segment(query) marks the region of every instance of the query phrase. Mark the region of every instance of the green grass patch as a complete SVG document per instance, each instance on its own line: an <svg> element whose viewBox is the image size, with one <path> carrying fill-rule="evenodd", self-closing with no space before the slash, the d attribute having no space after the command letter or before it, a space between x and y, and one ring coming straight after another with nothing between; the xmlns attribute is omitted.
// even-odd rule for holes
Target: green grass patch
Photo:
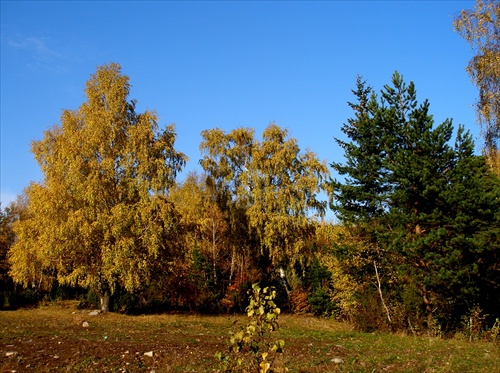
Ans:
<svg viewBox="0 0 500 373"><path fill-rule="evenodd" d="M77 310L74 302L63 302L32 309L0 312L0 371L35 372L151 372L213 372L217 370L216 352L221 351L225 352L228 347L229 331L233 329L235 323L243 325L247 323L247 316L206 316L177 314L132 316L110 313L90 317L86 311ZM291 372L480 372L490 373L500 372L500 347L498 343L478 341L468 342L463 340L408 336L395 334L354 332L350 324L336 322L332 320L303 316L281 315L279 319L280 327L276 337L285 340L284 361ZM144 354L153 351L153 357ZM90 326L82 326L86 320Z"/></svg>

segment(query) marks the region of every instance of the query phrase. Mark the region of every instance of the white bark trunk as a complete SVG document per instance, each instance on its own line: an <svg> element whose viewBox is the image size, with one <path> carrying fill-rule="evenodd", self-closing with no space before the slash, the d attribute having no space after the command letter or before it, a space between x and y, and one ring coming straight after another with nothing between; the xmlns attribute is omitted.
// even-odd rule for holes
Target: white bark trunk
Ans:
<svg viewBox="0 0 500 373"><path fill-rule="evenodd" d="M109 311L109 302L110 296L108 291L105 291L102 295L101 293L100 302L100 309L102 313L105 313Z"/></svg>
<svg viewBox="0 0 500 373"><path fill-rule="evenodd" d="M214 284L217 284L217 280L216 261L217 254L216 249L217 251L216 244L216 227L214 219L212 219L212 242L213 266L213 270Z"/></svg>
<svg viewBox="0 0 500 373"><path fill-rule="evenodd" d="M231 282L233 278L235 262L235 247L233 244L231 259L231 263L230 272L229 281Z"/></svg>
<svg viewBox="0 0 500 373"><path fill-rule="evenodd" d="M375 261L373 262L374 266L377 280L378 285L378 289L382 304L385 309L389 323L391 324L392 322L389 310L384 300L382 291L380 278L378 272L377 266Z"/></svg>

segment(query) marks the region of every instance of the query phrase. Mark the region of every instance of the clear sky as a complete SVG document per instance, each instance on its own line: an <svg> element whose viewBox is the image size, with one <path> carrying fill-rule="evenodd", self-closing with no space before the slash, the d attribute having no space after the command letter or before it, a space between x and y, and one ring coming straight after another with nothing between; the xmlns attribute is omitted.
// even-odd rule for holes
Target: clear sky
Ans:
<svg viewBox="0 0 500 373"><path fill-rule="evenodd" d="M42 176L30 150L30 141L41 139L45 130L58 122L63 109L77 109L84 100L84 85L98 65L113 62L121 64L123 73L129 76L132 86L130 98L139 100L138 111L153 109L160 115L160 125L175 123L177 135L176 148L190 157L186 171L198 169L200 134L202 130L218 127L228 131L241 126L254 128L259 139L263 129L271 122L287 128L303 149L309 148L326 162L342 161L344 155L332 138L341 136L340 127L353 115L346 102L354 99L351 93L359 73L378 91L389 82L395 69L408 81L415 81L419 100L429 99L436 123L452 117L456 126L461 123L474 134L478 151L481 144L473 107L478 93L464 70L472 53L464 40L453 31L452 19L462 9L472 9L475 1L276 1L169 2L165 1L1 1L1 96L0 189L3 208L32 181L42 181Z"/></svg>

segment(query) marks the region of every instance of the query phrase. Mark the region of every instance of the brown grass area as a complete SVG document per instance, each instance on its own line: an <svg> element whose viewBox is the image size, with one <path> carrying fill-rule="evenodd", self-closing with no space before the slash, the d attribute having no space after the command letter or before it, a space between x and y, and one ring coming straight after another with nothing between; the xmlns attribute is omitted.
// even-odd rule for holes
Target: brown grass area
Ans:
<svg viewBox="0 0 500 373"><path fill-rule="evenodd" d="M76 310L74 302L60 302L34 309L0 312L0 372L214 372L218 367L214 353L227 350L229 333L235 322L241 326L246 323L246 316L157 315L129 316L111 313L89 316L87 311ZM281 315L280 320L281 327L276 337L285 340L284 362L293 372L500 372L500 346L491 342L470 342L423 337L412 337L390 334L369 334L354 332L349 324L303 316ZM88 328L82 327L84 320L90 324ZM153 351L153 357L144 354Z"/></svg>

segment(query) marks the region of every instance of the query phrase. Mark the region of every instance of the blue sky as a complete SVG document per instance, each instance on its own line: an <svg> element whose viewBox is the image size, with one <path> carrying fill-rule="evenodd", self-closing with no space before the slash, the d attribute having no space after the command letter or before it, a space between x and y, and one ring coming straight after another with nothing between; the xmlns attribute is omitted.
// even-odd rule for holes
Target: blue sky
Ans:
<svg viewBox="0 0 500 373"><path fill-rule="evenodd" d="M153 109L160 115L160 125L175 123L177 135L176 148L190 156L186 171L198 169L200 134L202 130L218 127L228 131L241 126L254 128L259 138L263 129L272 122L287 128L303 149L309 148L327 162L342 161L344 155L332 138L341 136L340 127L353 115L346 103L354 99L351 93L359 73L378 91L389 82L396 69L407 79L415 82L419 100L429 99L436 123L453 117L455 125L464 124L474 135L478 152L481 144L473 107L478 93L464 70L472 54L466 42L452 29L452 18L462 9L472 9L475 1L399 1L243 2L81 1L1 1L1 85L0 198L4 207L32 181L42 181L42 176L30 150L30 141L41 139L45 130L58 122L63 109L77 109L84 100L84 85L98 65L113 62L121 64L123 73L129 76L132 86L130 98L139 100L138 110Z"/></svg>

